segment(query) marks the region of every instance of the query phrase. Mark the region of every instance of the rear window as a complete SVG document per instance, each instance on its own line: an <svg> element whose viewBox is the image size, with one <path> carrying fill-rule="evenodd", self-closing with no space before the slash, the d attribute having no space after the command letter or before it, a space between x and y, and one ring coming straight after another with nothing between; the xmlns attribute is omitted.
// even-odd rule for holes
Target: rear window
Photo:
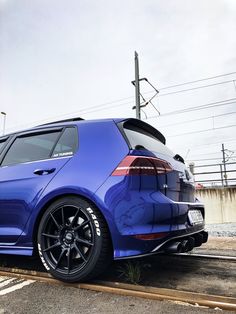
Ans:
<svg viewBox="0 0 236 314"><path fill-rule="evenodd" d="M145 149L151 151L163 154L174 157L174 153L163 144L156 136L144 129L138 126L131 123L124 123L123 125L123 129L132 149L145 150Z"/></svg>

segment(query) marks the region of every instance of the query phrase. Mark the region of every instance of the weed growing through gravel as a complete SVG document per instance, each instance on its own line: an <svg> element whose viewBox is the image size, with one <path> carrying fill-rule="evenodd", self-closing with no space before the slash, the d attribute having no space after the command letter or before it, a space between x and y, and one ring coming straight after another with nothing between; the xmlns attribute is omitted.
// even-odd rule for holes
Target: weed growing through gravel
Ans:
<svg viewBox="0 0 236 314"><path fill-rule="evenodd" d="M135 262L127 261L129 262L124 263L124 265L119 267L118 270L119 274L120 272L120 277L124 277L125 280L130 283L134 284L138 284L141 280L141 266L139 262Z"/></svg>

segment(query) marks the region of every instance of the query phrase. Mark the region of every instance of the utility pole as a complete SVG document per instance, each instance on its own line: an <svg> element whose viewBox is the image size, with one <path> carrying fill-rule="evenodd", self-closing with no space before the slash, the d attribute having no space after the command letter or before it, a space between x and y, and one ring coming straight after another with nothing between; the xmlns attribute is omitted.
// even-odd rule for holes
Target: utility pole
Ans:
<svg viewBox="0 0 236 314"><path fill-rule="evenodd" d="M141 118L140 109L140 96L139 75L139 65L138 54L135 50L135 91L136 107L136 118L139 119Z"/></svg>
<svg viewBox="0 0 236 314"><path fill-rule="evenodd" d="M222 163L223 161L224 172L225 186L228 186L227 175L226 167L225 152L224 144L222 144L222 149L223 159Z"/></svg>
<svg viewBox="0 0 236 314"><path fill-rule="evenodd" d="M6 113L5 112L1 112L1 113L3 116L3 128L2 135L6 134L5 133L6 119Z"/></svg>

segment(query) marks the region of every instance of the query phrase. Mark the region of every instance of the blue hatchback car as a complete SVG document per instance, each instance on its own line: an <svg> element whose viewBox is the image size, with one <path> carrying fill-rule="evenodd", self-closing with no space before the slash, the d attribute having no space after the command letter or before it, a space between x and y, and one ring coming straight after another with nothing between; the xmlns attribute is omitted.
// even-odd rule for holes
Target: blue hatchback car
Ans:
<svg viewBox="0 0 236 314"><path fill-rule="evenodd" d="M71 282L91 279L105 270L111 260L137 257L162 252L173 253L186 252L207 241L208 235L204 228L204 206L194 197L194 184L192 176L188 171L181 156L173 154L165 144L165 137L157 130L148 124L136 119L123 119L85 120L77 118L39 126L32 129L0 137L0 254L31 255L37 250L46 269L55 277L64 281Z"/></svg>

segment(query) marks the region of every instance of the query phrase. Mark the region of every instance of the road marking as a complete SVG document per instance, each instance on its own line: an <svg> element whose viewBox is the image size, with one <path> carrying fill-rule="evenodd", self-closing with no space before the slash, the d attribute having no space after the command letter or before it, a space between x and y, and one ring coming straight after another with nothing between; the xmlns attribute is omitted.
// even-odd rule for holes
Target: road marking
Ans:
<svg viewBox="0 0 236 314"><path fill-rule="evenodd" d="M7 279L0 282L0 288L1 288L8 285L9 284L16 279L14 278L8 279L8 277L4 279Z"/></svg>
<svg viewBox="0 0 236 314"><path fill-rule="evenodd" d="M0 279L0 288L4 288L5 289L1 289L0 292L0 296L5 295L12 292L20 289L35 282L34 280L25 280L14 278L5 277L1 276ZM8 287L5 286L10 286ZM3 287L7 287L5 288Z"/></svg>

